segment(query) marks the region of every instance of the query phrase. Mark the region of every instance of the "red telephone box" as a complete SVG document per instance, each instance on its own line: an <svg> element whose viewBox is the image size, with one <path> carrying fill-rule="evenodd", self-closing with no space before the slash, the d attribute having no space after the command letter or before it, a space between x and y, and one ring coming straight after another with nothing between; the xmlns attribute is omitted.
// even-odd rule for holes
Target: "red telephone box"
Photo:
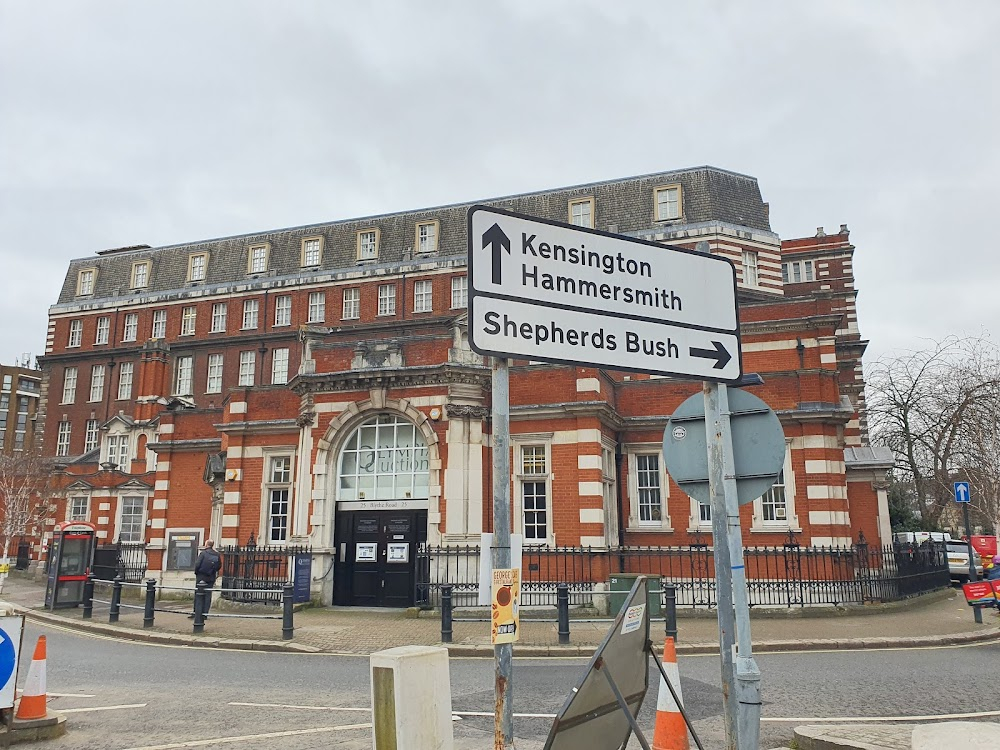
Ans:
<svg viewBox="0 0 1000 750"><path fill-rule="evenodd" d="M55 528L48 555L48 573L45 606L50 609L78 606L83 600L84 583L91 570L95 546L96 532L96 525L86 522L73 521L58 523Z"/></svg>

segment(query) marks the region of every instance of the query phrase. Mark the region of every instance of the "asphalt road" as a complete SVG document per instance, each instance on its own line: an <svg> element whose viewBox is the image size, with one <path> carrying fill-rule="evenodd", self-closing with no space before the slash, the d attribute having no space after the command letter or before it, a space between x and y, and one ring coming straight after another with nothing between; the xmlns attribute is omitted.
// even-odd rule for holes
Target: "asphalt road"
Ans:
<svg viewBox="0 0 1000 750"><path fill-rule="evenodd" d="M48 689L53 707L67 712L69 733L46 748L103 750L240 747L249 750L307 750L331 747L370 748L368 658L325 655L276 654L151 646L94 637L27 624L20 672L22 684L35 640L42 631L48 635ZM1000 644L974 647L893 651L802 653L760 656L765 704L761 748L773 748L789 742L795 725L826 718L899 717L988 711L1000 708L992 697L993 666L1000 658ZM452 659L451 670L456 748L492 748L493 660ZM582 672L586 659L514 660L515 713L555 713ZM687 656L680 663L685 702L707 747L720 748L723 736L718 658ZM541 747L551 719L516 717L515 737L526 740L519 747ZM639 722L651 729L657 682L651 674L652 686Z"/></svg>

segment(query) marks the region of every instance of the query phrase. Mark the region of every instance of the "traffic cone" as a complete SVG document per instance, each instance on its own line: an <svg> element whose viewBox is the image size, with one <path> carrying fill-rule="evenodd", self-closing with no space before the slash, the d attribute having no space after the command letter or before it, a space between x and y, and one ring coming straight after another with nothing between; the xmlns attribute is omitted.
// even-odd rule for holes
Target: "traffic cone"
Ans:
<svg viewBox="0 0 1000 750"><path fill-rule="evenodd" d="M46 677L46 636L43 635L39 637L29 669L27 677L15 715L15 719L22 720L33 720L46 718L47 712Z"/></svg>
<svg viewBox="0 0 1000 750"><path fill-rule="evenodd" d="M689 750L688 730L678 704L674 699L665 681L661 675L657 704L657 709L652 746L653 750ZM662 662L664 670L679 701L683 702L674 639L668 636L665 641Z"/></svg>

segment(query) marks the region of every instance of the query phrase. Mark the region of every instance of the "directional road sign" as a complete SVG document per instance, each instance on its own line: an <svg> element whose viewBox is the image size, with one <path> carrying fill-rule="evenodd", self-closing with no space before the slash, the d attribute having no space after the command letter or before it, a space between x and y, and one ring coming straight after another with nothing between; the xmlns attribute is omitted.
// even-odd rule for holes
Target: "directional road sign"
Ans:
<svg viewBox="0 0 1000 750"><path fill-rule="evenodd" d="M16 616L0 616L0 708L9 708L13 706L15 698L15 688L18 660L20 650L24 619L23 615Z"/></svg>
<svg viewBox="0 0 1000 750"><path fill-rule="evenodd" d="M971 500L970 482L954 482L954 489L955 501L959 503L969 503Z"/></svg>
<svg viewBox="0 0 1000 750"><path fill-rule="evenodd" d="M521 215L481 205L469 210L470 342L473 349L484 355L593 366L723 382L737 382L742 375L735 268L726 258Z"/></svg>

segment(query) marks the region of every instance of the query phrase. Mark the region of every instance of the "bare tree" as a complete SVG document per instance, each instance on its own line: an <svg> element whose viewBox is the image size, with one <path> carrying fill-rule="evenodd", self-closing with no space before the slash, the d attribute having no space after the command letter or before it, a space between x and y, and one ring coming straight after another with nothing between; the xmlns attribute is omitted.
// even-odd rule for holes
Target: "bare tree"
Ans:
<svg viewBox="0 0 1000 750"><path fill-rule="evenodd" d="M1000 387L995 387L990 396L979 400L969 412L963 428L961 458L965 474L972 488L971 505L981 519L985 520L995 535L1000 531Z"/></svg>
<svg viewBox="0 0 1000 750"><path fill-rule="evenodd" d="M12 542L15 538L23 536L43 520L47 512L51 490L52 462L36 449L27 449L16 453L0 454L0 535L2 539L2 558L7 562ZM0 568L0 594L8 575L7 571Z"/></svg>
<svg viewBox="0 0 1000 750"><path fill-rule="evenodd" d="M929 349L881 359L869 368L866 387L872 436L892 449L896 457L896 478L912 484L914 501L925 529L939 528L943 511L953 500L953 480L966 471L970 457L971 424L995 397L1000 380L996 345L982 338L951 338L933 344Z"/></svg>

